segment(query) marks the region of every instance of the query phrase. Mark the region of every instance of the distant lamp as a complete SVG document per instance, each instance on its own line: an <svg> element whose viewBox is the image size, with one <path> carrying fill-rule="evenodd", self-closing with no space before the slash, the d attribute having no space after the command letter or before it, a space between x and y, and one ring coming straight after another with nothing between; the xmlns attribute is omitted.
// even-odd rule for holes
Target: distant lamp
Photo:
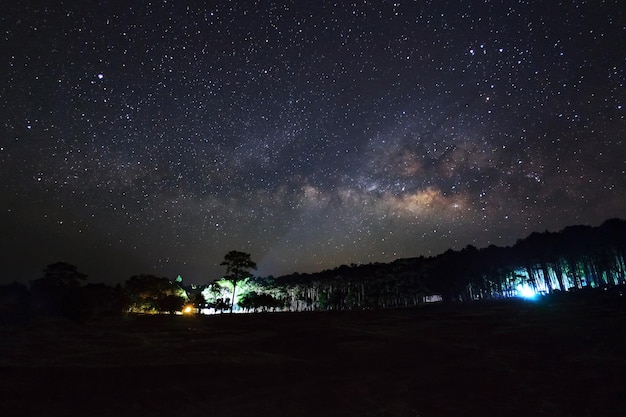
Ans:
<svg viewBox="0 0 626 417"><path fill-rule="evenodd" d="M519 285L517 286L518 296L528 299L534 299L537 295L537 294L534 289L527 284L522 284L524 285Z"/></svg>
<svg viewBox="0 0 626 417"><path fill-rule="evenodd" d="M189 314L193 313L193 306L189 305L186 305L183 310L183 314Z"/></svg>

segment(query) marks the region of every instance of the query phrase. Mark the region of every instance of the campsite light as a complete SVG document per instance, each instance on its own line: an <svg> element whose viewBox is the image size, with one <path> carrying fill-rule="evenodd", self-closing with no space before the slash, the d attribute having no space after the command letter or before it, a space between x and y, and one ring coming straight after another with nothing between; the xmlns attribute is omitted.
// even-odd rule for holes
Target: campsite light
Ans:
<svg viewBox="0 0 626 417"><path fill-rule="evenodd" d="M530 299L534 299L537 295L537 294L534 289L527 284L522 284L524 285L518 285L517 287L518 295L523 298Z"/></svg>

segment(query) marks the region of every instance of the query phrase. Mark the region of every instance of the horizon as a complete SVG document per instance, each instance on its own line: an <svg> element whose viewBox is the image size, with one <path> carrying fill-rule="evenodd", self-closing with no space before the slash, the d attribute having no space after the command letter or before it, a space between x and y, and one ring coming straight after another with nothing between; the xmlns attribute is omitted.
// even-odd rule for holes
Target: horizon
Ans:
<svg viewBox="0 0 626 417"><path fill-rule="evenodd" d="M213 278L203 282L197 281L188 282L179 274L172 276L168 276L142 272L135 273L117 281L94 281L87 272L78 266L67 260L56 260L58 261L48 263L40 268L40 272L44 271L45 267L57 262L63 262L77 267L77 272L86 273L86 279L85 284L97 284L102 283L113 286L119 284L123 285L131 276L150 275L166 278L181 285L186 287L192 285L200 287L224 279L222 274ZM267 275L251 274L256 278L266 278L270 277L279 278L294 275L300 275L315 274L333 270L344 266L357 267L375 264L387 264L404 259L414 259L422 257L426 259L435 258L450 250L457 251L457 252L474 245L469 244L458 248L450 248L435 254L427 255L420 255L397 258L384 262L372 261L372 262L356 264L352 263L349 264L345 263L331 266L323 269L312 271L293 271L278 275L271 274ZM546 230L541 231L535 230L523 237L516 239L516 243L527 238L534 233L561 233L565 228L580 226L599 227L609 220L615 220L626 221L626 219L618 218L609 218L597 225L577 224L568 225L561 229L557 230ZM31 281L41 278L44 275L42 273L29 280L15 280L5 282L0 279L0 285L4 285L12 283L20 283L30 285ZM492 245L500 248L511 248L514 244L508 245ZM475 247L478 250L486 249L493 244L483 246ZM178 277L182 278L182 281L178 282Z"/></svg>

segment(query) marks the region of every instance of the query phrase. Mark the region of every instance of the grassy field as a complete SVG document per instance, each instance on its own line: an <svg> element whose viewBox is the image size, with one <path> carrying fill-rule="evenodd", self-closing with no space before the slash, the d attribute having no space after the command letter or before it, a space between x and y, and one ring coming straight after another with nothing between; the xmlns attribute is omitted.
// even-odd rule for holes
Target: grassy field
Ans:
<svg viewBox="0 0 626 417"><path fill-rule="evenodd" d="M626 414L626 302L597 303L535 303L518 301L457 306L429 305L421 308L380 311L203 316L137 316L80 324L59 320L34 320L23 329L0 328L0 415L5 416L317 416L620 416Z"/></svg>

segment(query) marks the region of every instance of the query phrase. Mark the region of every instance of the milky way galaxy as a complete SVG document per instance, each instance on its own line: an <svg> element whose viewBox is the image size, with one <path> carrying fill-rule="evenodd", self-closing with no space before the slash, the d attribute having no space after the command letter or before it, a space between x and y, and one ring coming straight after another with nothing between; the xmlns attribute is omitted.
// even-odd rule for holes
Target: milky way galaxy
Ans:
<svg viewBox="0 0 626 417"><path fill-rule="evenodd" d="M16 1L5 6L0 21L0 173L3 282L37 279L46 264L62 260L76 265L93 282L122 282L132 275L146 273L174 278L180 274L187 283L206 283L221 277L223 256L231 249L250 253L262 276L315 271L352 263L387 262L401 257L428 256L467 246L509 245L535 231L558 230L570 224L597 225L609 218L626 216L625 71L626 21L621 1L378 1L221 1L205 4L174 1L130 2L116 0L97 2Z"/></svg>

